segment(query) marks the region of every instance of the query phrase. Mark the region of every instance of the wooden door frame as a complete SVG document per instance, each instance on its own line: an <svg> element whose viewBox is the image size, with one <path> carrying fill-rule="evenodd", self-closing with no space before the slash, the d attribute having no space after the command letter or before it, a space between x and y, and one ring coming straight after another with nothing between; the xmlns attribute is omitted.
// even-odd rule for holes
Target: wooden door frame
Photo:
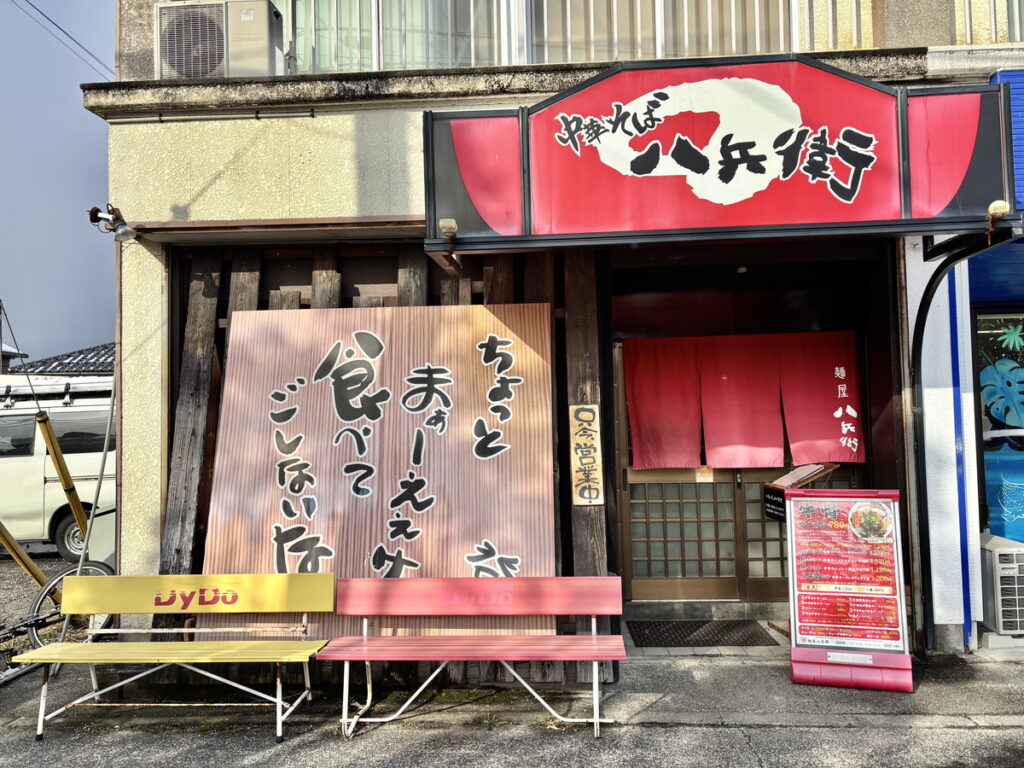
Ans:
<svg viewBox="0 0 1024 768"><path fill-rule="evenodd" d="M622 341L612 342L612 370L615 456L614 469L619 482L615 483L619 513L619 558L624 602L632 600L632 563L630 555L630 537L626 535L630 516L628 479L627 474L629 461L628 418L626 407L625 382Z"/></svg>
<svg viewBox="0 0 1024 768"><path fill-rule="evenodd" d="M740 601L745 602L787 602L789 598L788 576L751 578L749 574L749 558L747 550L747 534L746 501L744 493L744 484L748 482L760 483L769 482L786 473L791 467L778 468L749 468L733 470L737 476L736 491L737 525L742 527L742 543L743 551L742 564L737 556L737 571L742 567L741 590ZM741 546L739 533L737 539L737 548ZM785 536L785 523L780 523ZM764 480L756 479L759 475L764 476ZM749 479L750 474L754 476L753 480Z"/></svg>

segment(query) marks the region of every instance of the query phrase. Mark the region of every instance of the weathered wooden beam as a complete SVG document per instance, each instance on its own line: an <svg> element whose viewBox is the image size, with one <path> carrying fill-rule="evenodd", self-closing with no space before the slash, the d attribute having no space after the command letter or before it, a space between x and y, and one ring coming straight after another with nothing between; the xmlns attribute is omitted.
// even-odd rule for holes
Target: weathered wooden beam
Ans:
<svg viewBox="0 0 1024 768"><path fill-rule="evenodd" d="M380 307L384 306L384 296L355 296L352 300L352 306L365 308L374 307Z"/></svg>
<svg viewBox="0 0 1024 768"><path fill-rule="evenodd" d="M291 310L300 308L301 292L297 290L271 290L269 294L269 309L274 310Z"/></svg>
<svg viewBox="0 0 1024 768"><path fill-rule="evenodd" d="M191 572L196 543L195 532L206 466L213 458L206 450L212 443L208 431L211 407L215 407L216 400L211 396L214 382L216 314L222 264L220 256L196 256L192 263L176 412L175 417L167 495L167 505L161 549L161 574L186 574Z"/></svg>
<svg viewBox="0 0 1024 768"><path fill-rule="evenodd" d="M598 334L597 293L592 252L576 250L565 253L565 324L567 367L567 387L568 405L598 403L601 397Z"/></svg>
<svg viewBox="0 0 1024 768"><path fill-rule="evenodd" d="M424 306L427 302L427 258L424 253L412 252L399 253L398 260L397 283L399 306Z"/></svg>
<svg viewBox="0 0 1024 768"><path fill-rule="evenodd" d="M428 257L444 271L449 278L460 278L465 276L464 268L460 257L454 254L450 254L441 252L429 252Z"/></svg>
<svg viewBox="0 0 1024 768"><path fill-rule="evenodd" d="M336 254L330 253L319 253L314 256L312 275L312 285L311 308L336 308L341 306L341 294L342 276L338 268L338 259Z"/></svg>
<svg viewBox="0 0 1024 768"><path fill-rule="evenodd" d="M441 282L440 305L468 305L472 303L472 281L468 278L453 278L451 279L443 279Z"/></svg>
<svg viewBox="0 0 1024 768"><path fill-rule="evenodd" d="M261 263L261 257L259 253L242 253L233 257L231 261L231 271L228 304L228 313L225 324L226 329L225 356L230 338L230 329L231 317L235 311L249 311L256 310L258 305Z"/></svg>
<svg viewBox="0 0 1024 768"><path fill-rule="evenodd" d="M530 253L523 256L523 283L524 299L526 303L550 303L554 309L556 293L555 284L555 261L553 252Z"/></svg>
<svg viewBox="0 0 1024 768"><path fill-rule="evenodd" d="M567 405L591 404L601 407L601 382L597 288L593 253L585 250L572 250L565 253L565 346L567 381ZM605 506L574 506L571 511L574 575L579 576L605 576L608 572ZM588 683L592 677L590 663L578 663L577 680ZM577 634L590 633L590 617L577 617ZM612 673L610 662L601 665L602 680L610 680ZM606 616L601 618L598 631L607 632L610 624ZM559 418L567 418L567 413L559 413Z"/></svg>
<svg viewBox="0 0 1024 768"><path fill-rule="evenodd" d="M555 259L552 252L526 254L523 258L523 282L524 300L528 303L548 303L554 308L556 293ZM555 575L562 575L561 523L559 499L560 474L557 459L558 454L557 441L557 419L553 435L554 455L556 459L553 466L554 502L552 513L554 523ZM530 663L530 679L534 682L565 682L565 666L563 662L534 661ZM561 409L557 381L552 376L552 405L557 414ZM554 327L552 323L552 334L554 337Z"/></svg>
<svg viewBox="0 0 1024 768"><path fill-rule="evenodd" d="M514 256L510 254L494 254L485 256L483 272L484 282L484 304L505 304L514 302Z"/></svg>

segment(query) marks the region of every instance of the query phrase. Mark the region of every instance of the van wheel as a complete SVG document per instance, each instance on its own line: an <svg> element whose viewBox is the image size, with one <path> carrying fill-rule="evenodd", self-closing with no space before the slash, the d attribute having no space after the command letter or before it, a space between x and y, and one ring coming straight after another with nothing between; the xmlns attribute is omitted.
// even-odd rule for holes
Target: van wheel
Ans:
<svg viewBox="0 0 1024 768"><path fill-rule="evenodd" d="M84 538L76 523L73 515L68 514L58 524L55 531L54 542L61 557L70 562L77 564L84 546Z"/></svg>

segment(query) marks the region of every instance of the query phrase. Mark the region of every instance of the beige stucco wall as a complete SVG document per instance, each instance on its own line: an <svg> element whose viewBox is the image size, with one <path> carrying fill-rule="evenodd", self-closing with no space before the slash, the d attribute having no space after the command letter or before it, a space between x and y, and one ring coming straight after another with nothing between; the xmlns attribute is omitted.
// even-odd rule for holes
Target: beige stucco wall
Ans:
<svg viewBox="0 0 1024 768"><path fill-rule="evenodd" d="M114 122L110 128L110 196L132 221L172 221L365 217L423 215L422 106L393 109L359 109L302 116L257 119L251 110L247 115L200 120Z"/></svg>
<svg viewBox="0 0 1024 768"><path fill-rule="evenodd" d="M118 449L121 454L120 572L124 574L158 573L162 508L165 491L165 469L167 458L167 411L168 393L165 386L168 367L168 274L161 244L143 241L124 243L121 253L120 373L122 385L119 409L121 432Z"/></svg>

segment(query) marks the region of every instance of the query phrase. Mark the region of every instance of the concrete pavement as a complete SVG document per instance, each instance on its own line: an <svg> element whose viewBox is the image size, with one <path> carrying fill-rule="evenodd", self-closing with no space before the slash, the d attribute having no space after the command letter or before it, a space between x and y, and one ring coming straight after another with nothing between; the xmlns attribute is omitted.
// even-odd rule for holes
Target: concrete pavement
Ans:
<svg viewBox="0 0 1024 768"><path fill-rule="evenodd" d="M528 696L516 691L439 691L403 719L387 726L367 726L350 742L343 741L337 724L340 691L324 690L311 707L301 708L285 726L286 743L274 745L272 711L265 709L81 708L48 723L46 740L32 741L38 693L38 672L0 688L0 765L67 764L109 767L151 765L302 765L421 766L427 765L552 766L647 764L682 766L847 768L900 766L1018 768L1024 756L1024 656L1004 653L1002 660L990 655L952 664L920 664L918 690L911 695L792 685L788 678L788 660L783 652L759 656L719 649L719 655L635 657L621 664L621 682L604 688L605 713L619 721L595 741L588 726L557 726ZM56 706L89 688L85 669L66 668L52 687L51 702ZM589 712L588 690L552 692L555 708L566 715ZM397 695L375 707L375 715L394 707Z"/></svg>

